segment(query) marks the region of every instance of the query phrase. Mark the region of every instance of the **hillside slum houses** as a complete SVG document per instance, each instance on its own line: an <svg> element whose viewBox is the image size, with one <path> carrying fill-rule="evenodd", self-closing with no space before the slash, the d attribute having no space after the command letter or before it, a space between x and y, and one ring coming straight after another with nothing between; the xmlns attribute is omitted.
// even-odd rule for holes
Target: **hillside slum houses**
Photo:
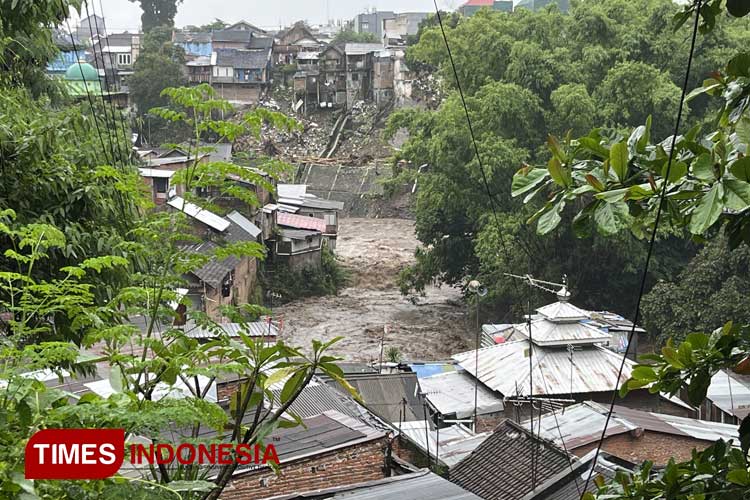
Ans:
<svg viewBox="0 0 750 500"><path fill-rule="evenodd" d="M412 75L404 60L407 38L417 33L419 23L427 17L426 13L367 12L356 17L351 24L357 32L375 34L376 43L333 43L334 35L342 26L321 26L313 28L301 21L275 33L264 30L246 21L241 21L219 30L198 32L174 29L171 41L185 52L184 72L188 83L194 85L207 83L212 86L220 97L240 106L255 103L277 82L293 88L297 108L351 108L358 101L371 101L382 107L410 105ZM48 66L47 74L60 78L72 64L82 61L94 66L105 91L122 93L124 106L129 105L129 80L142 50L143 33L106 33L105 20L97 15L81 21L75 33L58 32L54 40L61 52Z"/></svg>
<svg viewBox="0 0 750 500"><path fill-rule="evenodd" d="M609 405L596 400L606 391L610 397L616 381L607 374L609 361L623 362L623 356L596 314L575 307L564 289L558 291L558 300L538 309L531 318L532 336L506 329L500 342L444 362L410 362L373 365L342 362L339 366L347 383L359 396L356 400L340 380L316 373L281 418L296 419L304 425L282 426L270 434L280 460L278 471L262 465L238 467L222 497L231 499L380 498L384 495L399 494L404 498L514 500L580 499L585 476L593 475L586 489L593 492L599 479L612 479L619 471L632 472L644 459L653 461L657 469L672 459L688 458L694 449L704 449L720 438L739 446L737 425L700 420L697 410L661 395L618 398L602 441ZM248 238L261 233L246 230L254 223L232 212L224 216L198 212L176 197L167 202L196 219L209 241L225 231L229 238ZM184 325L187 336L206 342L220 334L236 336L240 333L269 342L275 341L282 325L263 319L251 324L224 323L212 327ZM81 379L34 371L26 375L69 392L74 400L90 392L106 396L114 392L104 368ZM229 412L233 401L250 380L245 376L230 374L210 381L203 377L207 397ZM144 441L181 442L193 429L172 428L138 437ZM157 388L160 397L180 398L190 395L190 385L180 379L172 385ZM285 198L275 200L276 206L306 198L306 190L298 186L284 186ZM270 403L281 397L285 379L267 386L261 395ZM530 393L520 387L528 382L528 355L541 358L533 364L534 384ZM224 442L229 437L202 427L198 439ZM539 413L531 421L522 409L530 404L530 394ZM555 356L557 351L569 354L562 341L578 347L573 358ZM133 467L120 473L128 478L143 472ZM515 362L518 348L527 352L523 364Z"/></svg>
<svg viewBox="0 0 750 500"><path fill-rule="evenodd" d="M143 182L151 196L155 210L170 210L185 213L191 235L198 241L186 242L183 250L199 255L210 255L223 245L245 242L258 242L267 249L267 257L262 264L266 272L272 272L280 265L296 271L320 267L324 248L335 252L339 213L344 207L343 203L319 198L307 192L306 185L278 184L273 178L250 166L244 167L264 176L264 182L253 185L244 179L228 174L226 182L239 184L255 193L259 206L251 206L239 199L205 188L196 188L190 195L206 199L222 210L221 214L200 206L185 199L186 193L176 174L189 167L214 161L232 162L231 144L208 145L201 143L199 150L209 152L199 154L191 153L191 147L163 149L135 149L142 165L139 170ZM257 295L259 266L255 258L247 256L240 258L231 256L220 260L215 258L184 276L187 286L186 295L196 310L204 312L215 321L223 321L222 305L246 305ZM267 186L275 186L275 192L270 192Z"/></svg>

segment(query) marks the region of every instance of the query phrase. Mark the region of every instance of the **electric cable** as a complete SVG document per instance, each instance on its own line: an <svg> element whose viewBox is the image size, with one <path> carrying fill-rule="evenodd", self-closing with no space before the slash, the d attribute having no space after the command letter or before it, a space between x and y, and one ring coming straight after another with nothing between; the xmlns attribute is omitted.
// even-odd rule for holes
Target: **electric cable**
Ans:
<svg viewBox="0 0 750 500"><path fill-rule="evenodd" d="M695 17L685 75L680 98L674 132L672 136L667 166L657 208L653 231L650 238L648 249L641 278L640 287L633 322L626 347L615 384L609 409L606 418L603 430L597 445L591 468L587 477L581 497L585 494L594 471L614 408L618 392L618 388L628 354L631 347L639 317L641 301L644 294L648 271L653 252L666 194L667 182L671 170L675 152L675 146L682 118L692 62L694 55L699 23L702 0L695 0Z"/></svg>
<svg viewBox="0 0 750 500"><path fill-rule="evenodd" d="M122 133L122 137L127 141L130 141L130 135L126 129L124 113L117 112L116 114L114 104L110 98L110 104L112 108L113 117L119 115L119 122ZM102 21L102 27L109 47L109 37L106 22L106 18L103 7L102 0L99 0L100 10ZM129 161L131 154L130 142L126 142L123 146L125 149L125 154L123 158L121 154L124 165ZM108 57L110 62L110 66L114 68L114 63L112 59L112 52L108 51ZM96 15L95 4L91 4L94 11L94 15ZM105 66L105 82L107 77L106 72L106 63ZM117 141L118 147L119 150L119 141ZM131 128L128 124L127 129ZM131 59L131 65L133 62Z"/></svg>

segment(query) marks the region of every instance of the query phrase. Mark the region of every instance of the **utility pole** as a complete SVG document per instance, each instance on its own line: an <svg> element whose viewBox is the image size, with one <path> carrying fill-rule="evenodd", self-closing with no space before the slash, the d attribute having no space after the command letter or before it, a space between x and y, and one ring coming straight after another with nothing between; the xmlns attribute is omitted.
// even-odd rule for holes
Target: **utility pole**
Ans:
<svg viewBox="0 0 750 500"><path fill-rule="evenodd" d="M474 379L474 402L473 425L473 431L477 432L478 410L478 384L479 362L479 351L481 347L481 331L479 323L479 308L480 298L486 296L487 292L487 288L483 286L478 280L471 280L468 285L470 291L475 294L476 308L476 320L475 359L475 372L477 375Z"/></svg>

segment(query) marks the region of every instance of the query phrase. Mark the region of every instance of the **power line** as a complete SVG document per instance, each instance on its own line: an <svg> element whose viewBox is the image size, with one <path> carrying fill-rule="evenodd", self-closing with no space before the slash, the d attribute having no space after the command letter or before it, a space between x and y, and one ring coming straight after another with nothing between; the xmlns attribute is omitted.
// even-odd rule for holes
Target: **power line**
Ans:
<svg viewBox="0 0 750 500"><path fill-rule="evenodd" d="M457 71L454 59L452 54L443 23L441 14L437 4L437 0L433 0L444 43L446 48L454 77L464 111L474 151L479 167L484 187L490 202L501 245L506 254L506 258L510 261L510 255L505 240L501 231L501 226L499 222L495 198L492 194L476 140L471 119L466 102L464 94Z"/></svg>
<svg viewBox="0 0 750 500"><path fill-rule="evenodd" d="M66 19L66 23L74 52L76 56L76 64L79 71L80 71L84 87L88 100L90 106L92 110L93 118L97 133L102 147L102 151L106 160L108 161L106 148L94 108L93 100L89 91L87 81L80 63L77 45L73 36L69 23L67 19L68 13L65 7L63 0L60 0L60 4L63 14Z"/></svg>
<svg viewBox="0 0 750 500"><path fill-rule="evenodd" d="M639 317L641 301L645 291L646 281L663 207L666 194L666 190L675 152L676 139L679 132L689 80L690 72L696 44L702 0L695 0L695 19L691 38L691 42L685 75L680 98L674 131L672 136L666 172L663 178L663 184L659 198L655 220L644 265L634 317L626 348L618 373L614 390L602 433L598 442L593 460L584 487L585 492L592 477L614 408L618 392L618 386L634 336Z"/></svg>
<svg viewBox="0 0 750 500"><path fill-rule="evenodd" d="M107 137L108 139L113 161L113 166L115 165L118 159L115 150L112 135L112 130L114 123L110 123L110 118L107 109L106 99L104 95L104 91L100 91L100 96L103 108L104 118L105 125L108 129ZM106 65L104 62L103 52L101 52L101 37L99 37L97 45L92 43L92 45L94 52L94 61L96 62L97 58L96 51L96 46L98 45L100 50L102 64L104 67L104 72L105 88L109 87L107 75ZM91 17L89 13L88 2L84 0L84 5L89 26L89 31L93 41L94 35L94 30L91 21ZM99 27L97 24L97 35L99 35ZM119 157L120 163L122 163L122 159ZM112 121L114 122L114 115ZM94 113L96 112L92 109Z"/></svg>
<svg viewBox="0 0 750 500"><path fill-rule="evenodd" d="M126 147L125 152L124 161L126 164L130 156L131 151L130 146L130 137L125 127L125 119L122 113L117 113L120 117L119 123L120 122L123 138L127 141L123 147ZM99 0L100 9L102 20L102 26L108 47L109 47L109 36L107 31L106 18L103 7L102 0ZM111 50L108 57L110 62L110 66L114 68ZM112 106L113 117L115 117L115 112L114 105L110 98L110 103ZM105 66L105 83L107 78L106 71L106 63ZM96 15L95 8L92 3L94 10L94 15ZM100 40L100 51L102 49ZM131 65L133 62L131 59ZM128 124L128 130L130 127Z"/></svg>

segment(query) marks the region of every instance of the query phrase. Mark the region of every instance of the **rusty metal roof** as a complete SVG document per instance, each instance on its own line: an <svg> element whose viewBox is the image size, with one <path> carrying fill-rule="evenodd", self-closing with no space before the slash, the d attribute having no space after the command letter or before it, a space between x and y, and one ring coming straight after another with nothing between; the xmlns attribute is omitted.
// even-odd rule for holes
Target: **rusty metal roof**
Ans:
<svg viewBox="0 0 750 500"><path fill-rule="evenodd" d="M622 356L598 345L589 345L573 353L572 368L570 355L566 349L548 347L534 346L532 362L533 370L533 395L562 395L611 391L617 389L621 383L629 378L635 363L626 359L621 378L617 378ZM453 355L459 365L489 388L499 392L505 397L529 395L529 355L531 351L531 343L527 340L519 340L480 349L478 357L479 361L478 370L475 361L475 350Z"/></svg>
<svg viewBox="0 0 750 500"><path fill-rule="evenodd" d="M607 437L637 429L691 438L711 442L720 439L738 439L738 430L736 425L725 424L638 410L616 405L606 432ZM554 415L549 412L540 419L540 436L561 445L564 441L566 448L570 450L598 441L605 424L608 407L592 401L588 401L568 407Z"/></svg>

